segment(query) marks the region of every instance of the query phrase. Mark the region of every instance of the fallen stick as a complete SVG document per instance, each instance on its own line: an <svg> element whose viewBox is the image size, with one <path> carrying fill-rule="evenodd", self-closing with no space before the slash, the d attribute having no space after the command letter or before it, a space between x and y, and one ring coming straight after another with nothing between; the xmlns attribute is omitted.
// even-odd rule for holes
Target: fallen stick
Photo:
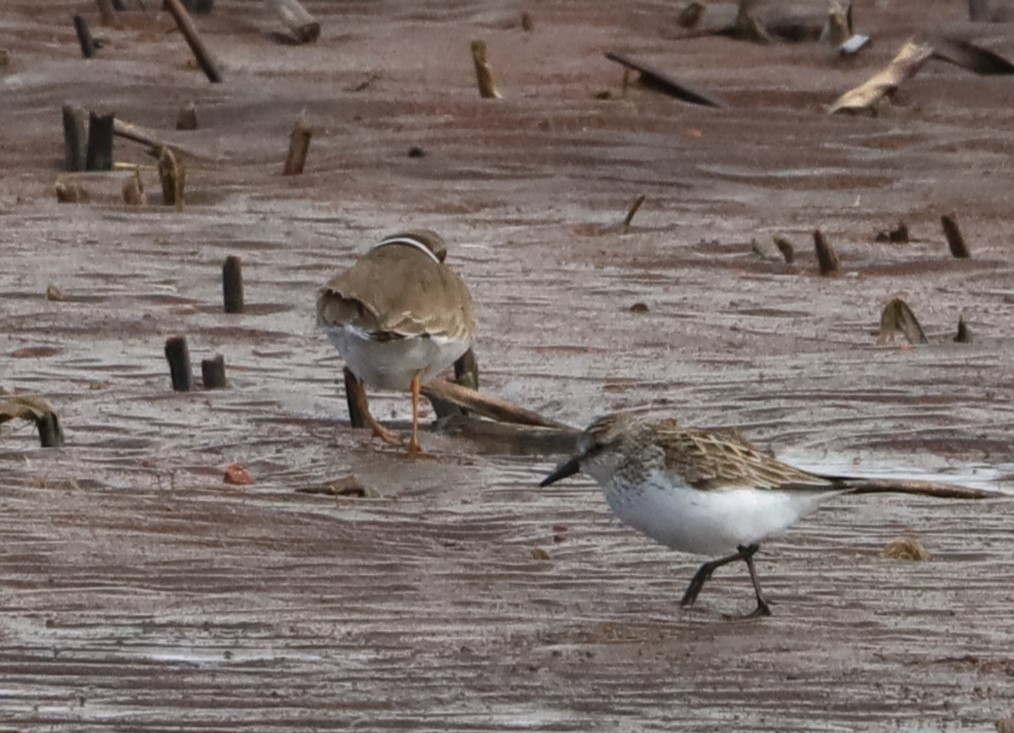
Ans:
<svg viewBox="0 0 1014 733"><path fill-rule="evenodd" d="M473 390L479 390L479 377L478 364L473 349L469 348L454 364L455 383ZM453 415L461 415L466 413L455 404L435 398L429 398L438 419L444 418Z"/></svg>
<svg viewBox="0 0 1014 733"><path fill-rule="evenodd" d="M841 112L849 112L853 113L873 108L877 103L893 94L902 82L914 76L928 59L933 55L933 49L930 45L909 40L887 66L861 85L842 94L829 108L829 114Z"/></svg>
<svg viewBox="0 0 1014 733"><path fill-rule="evenodd" d="M435 379L422 385L421 394L430 399L436 398L497 421L526 425L572 430L571 426L545 418L526 409L453 383L443 379Z"/></svg>
<svg viewBox="0 0 1014 733"><path fill-rule="evenodd" d="M688 84L669 75L655 68L631 58L623 54L612 52L605 52L606 58L640 73L639 82L644 87L676 98L692 104L721 108L727 106L724 102L716 97L693 88Z"/></svg>
<svg viewBox="0 0 1014 733"><path fill-rule="evenodd" d="M511 454L545 455L550 454L573 454L577 448L577 442L581 432L576 428L560 428L497 422L481 418L459 414L442 417L433 426L433 431L445 434L462 436L480 443L487 447L494 444L500 452L506 448Z"/></svg>
<svg viewBox="0 0 1014 733"><path fill-rule="evenodd" d="M201 39L191 17L179 0L164 0L164 5L169 11L192 51L201 69L212 83L222 83L222 75L213 57Z"/></svg>
<svg viewBox="0 0 1014 733"><path fill-rule="evenodd" d="M320 23L296 0L267 0L268 4L279 16L286 25L299 44L316 41L320 33Z"/></svg>

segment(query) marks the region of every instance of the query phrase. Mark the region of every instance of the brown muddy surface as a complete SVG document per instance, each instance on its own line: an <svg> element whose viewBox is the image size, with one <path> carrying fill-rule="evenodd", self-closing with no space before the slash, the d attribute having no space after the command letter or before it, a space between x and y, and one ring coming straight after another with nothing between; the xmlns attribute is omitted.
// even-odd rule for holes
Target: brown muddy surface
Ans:
<svg viewBox="0 0 1014 733"><path fill-rule="evenodd" d="M803 466L878 476L936 477L1011 493L1014 362L1013 82L931 61L878 117L827 117L821 108L884 64L914 30L947 25L1001 53L1014 54L1014 27L965 24L963 2L856 2L856 23L875 45L846 64L814 45L756 46L719 38L678 40L670 2L308 2L324 29L314 47L279 44L277 21L257 3L222 0L198 24L225 71L225 84L207 84L165 13L128 13L93 61L80 60L70 16L84 12L99 32L93 2L5 0L0 39L11 60L0 71L0 387L47 397L61 413L68 445L44 451L25 423L0 426L0 725L18 731L548 730L984 731L1014 712L1014 559L1011 502L858 497L838 501L766 545L758 563L776 615L757 622L729 622L722 616L753 607L744 569L722 572L690 612L676 604L700 558L670 553L620 525L585 478L540 491L535 484L559 457L432 432L422 436L430 458L413 460L348 428L338 357L312 323L316 287L386 233L421 225L440 230L477 301L483 388L574 426L606 411L638 407L694 425L733 426ZM160 207L156 174L144 171L151 206L130 209L119 198L126 172L65 175L59 107L69 100L155 129L190 152L186 213ZM699 109L622 83L622 71L601 55L623 50L728 100L729 110ZM166 336L186 333L194 360L225 354L231 390L172 394L162 350ZM881 307L896 294L913 306L931 340L917 349L874 346ZM221 313L220 265L230 253L244 257L249 314ZM289 130L301 113L316 130L304 176L280 176ZM467 42L485 38L504 100L478 99ZM381 495L357 500L296 493L352 473ZM797 264L770 263L751 253L750 240L783 233L797 246ZM844 258L840 277L819 277L809 237L820 226ZM949 258L938 216L956 210L974 255L968 262ZM933 559L913 564L882 557L884 545L903 535L920 538ZM58 205L51 190L57 177L80 181L93 196L90 205ZM408 397L382 394L372 402L379 417L405 423ZM647 200L629 232L605 231L642 192ZM257 482L241 488L222 483L226 465L247 465ZM915 239L903 245L873 241L902 218ZM194 101L201 129L175 132L177 110ZM138 145L118 140L117 160L150 163ZM976 335L972 345L951 342L960 313ZM47 284L61 287L65 301L46 300ZM521 10L532 13L534 32L520 29Z"/></svg>

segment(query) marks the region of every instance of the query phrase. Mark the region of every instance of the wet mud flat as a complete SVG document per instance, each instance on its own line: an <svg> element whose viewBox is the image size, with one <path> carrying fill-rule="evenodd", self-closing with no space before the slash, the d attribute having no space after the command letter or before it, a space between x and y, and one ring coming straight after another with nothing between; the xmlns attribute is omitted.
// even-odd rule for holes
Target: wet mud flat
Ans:
<svg viewBox="0 0 1014 733"><path fill-rule="evenodd" d="M827 117L821 108L880 68L912 32L941 23L972 32L956 3L856 3L856 17L875 45L844 66L813 45L752 45L719 38L676 40L669 4L529 3L306 3L324 27L315 46L279 45L269 12L226 0L198 24L224 69L224 84L207 84L165 13L128 14L93 61L81 61L69 19L91 3L10 1L4 11L0 160L0 386L43 395L60 411L68 444L43 451L32 428L9 422L0 427L0 724L12 730L771 730L987 730L1014 713L1014 560L1011 501L1014 289L1012 83L931 61L878 117ZM968 502L888 497L841 498L763 548L757 564L776 615L757 622L729 622L722 616L751 609L749 582L741 567L721 572L689 612L677 602L700 559L668 552L618 524L587 479L540 491L536 484L560 456L433 432L422 437L431 457L413 461L348 428L337 356L312 323L316 288L384 234L415 225L440 230L477 303L483 389L577 426L610 409L644 409L694 425L733 427L794 463L833 472L948 480L999 490L998 499ZM62 172L61 105L72 101L157 130L191 152L185 213L161 206L154 172L142 172L152 203L140 209L120 203L124 173L76 174L93 203L58 206L51 188ZM606 49L637 55L727 99L728 110L702 110L622 83ZM232 389L173 395L161 347L168 336L186 333L194 359L225 355ZM900 294L916 311L931 343L913 349L874 346L881 307ZM227 255L243 256L249 312L221 313L220 266ZM280 176L289 130L302 113L315 131L304 175ZM479 100L467 42L485 38L504 100ZM352 473L379 492L379 499L330 498L296 492ZM840 276L819 277L809 241L819 226L843 256ZM952 260L939 228L939 215L957 211L973 257ZM798 253L793 265L759 259L750 241L784 234ZM914 535L932 556L913 564L882 557L886 543ZM405 423L408 396L376 395L377 415ZM1014 29L1000 24L980 31L997 53L1014 53ZM223 469L238 461L257 479L244 488L223 484ZM873 241L902 218L913 234L907 245ZM647 200L627 232L611 229L639 193ZM200 129L175 132L176 113L193 101ZM116 160L151 164L141 148L118 141ZM976 337L969 345L951 341L961 313ZM46 300L47 285L59 285L65 300ZM520 11L532 13L534 31L521 29Z"/></svg>

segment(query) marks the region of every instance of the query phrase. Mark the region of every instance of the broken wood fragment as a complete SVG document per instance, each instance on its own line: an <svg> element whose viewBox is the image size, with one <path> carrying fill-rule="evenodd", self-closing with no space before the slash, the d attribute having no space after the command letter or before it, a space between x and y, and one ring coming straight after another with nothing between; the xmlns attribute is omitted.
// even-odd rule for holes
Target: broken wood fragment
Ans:
<svg viewBox="0 0 1014 733"><path fill-rule="evenodd" d="M86 170L93 171L108 171L113 169L113 144L114 114L100 115L89 113L88 138L85 166Z"/></svg>
<svg viewBox="0 0 1014 733"><path fill-rule="evenodd" d="M95 54L95 44L86 20L82 15L73 15L73 21L83 58L93 58Z"/></svg>
<svg viewBox="0 0 1014 733"><path fill-rule="evenodd" d="M871 110L884 99L892 96L901 83L915 75L923 65L933 54L933 48L928 44L909 40L887 66L861 85L842 94L829 108L829 114L844 112L854 113L866 110Z"/></svg>
<svg viewBox="0 0 1014 733"><path fill-rule="evenodd" d="M62 109L62 113L65 148L65 165L68 171L80 171L85 169L87 158L87 138L86 111L80 106L65 104Z"/></svg>
<svg viewBox="0 0 1014 733"><path fill-rule="evenodd" d="M963 315L960 315L956 334L953 340L958 343L973 343L973 336L971 331L967 324L964 320Z"/></svg>
<svg viewBox="0 0 1014 733"><path fill-rule="evenodd" d="M115 9L112 0L96 0L101 19L101 24L106 27L117 26L117 19Z"/></svg>
<svg viewBox="0 0 1014 733"><path fill-rule="evenodd" d="M212 83L222 83L222 75L215 60L201 38L192 19L180 0L164 0L164 6L170 13L175 21L177 26L193 53L201 69Z"/></svg>
<svg viewBox="0 0 1014 733"><path fill-rule="evenodd" d="M165 355L169 364L173 390L180 392L190 391L192 384L192 372L189 352L185 336L176 336L168 338L165 344Z"/></svg>
<svg viewBox="0 0 1014 733"><path fill-rule="evenodd" d="M158 160L158 172L162 189L164 205L174 205L177 212L182 212L184 208L184 192L186 176L186 171L182 161L178 160L169 148L161 148Z"/></svg>
<svg viewBox="0 0 1014 733"><path fill-rule="evenodd" d="M56 412L46 401L38 397L28 396L8 396L0 400L0 424L15 419L22 419L30 422L34 422L39 433L41 447L61 447L64 443L64 435Z"/></svg>
<svg viewBox="0 0 1014 733"><path fill-rule="evenodd" d="M570 426L543 417L529 410L450 382L444 379L435 379L422 385L421 393L428 398L437 398L497 421L535 426L570 429Z"/></svg>
<svg viewBox="0 0 1014 733"><path fill-rule="evenodd" d="M909 229L904 221L899 221L896 227L892 229L878 231L875 237L876 242L907 243L910 241Z"/></svg>
<svg viewBox="0 0 1014 733"><path fill-rule="evenodd" d="M629 69L639 72L640 76L638 82L643 86L654 91L660 92L692 104L719 108L727 106L724 102L716 97L698 90L662 71L622 54L613 52L605 52L606 58L620 64Z"/></svg>
<svg viewBox="0 0 1014 733"><path fill-rule="evenodd" d="M469 348L461 357L454 362L455 383L473 390L479 390L479 368L473 348ZM429 398L438 419L457 414L466 414L463 410L455 404L435 398Z"/></svg>
<svg viewBox="0 0 1014 733"><path fill-rule="evenodd" d="M217 389L223 389L227 387L224 357L219 354L210 359L204 359L201 363L202 381L203 385L206 390Z"/></svg>
<svg viewBox="0 0 1014 733"><path fill-rule="evenodd" d="M236 256L228 256L222 266L224 311L231 314L242 313L244 309L244 294L241 257Z"/></svg>
<svg viewBox="0 0 1014 733"><path fill-rule="evenodd" d="M927 561L932 557L919 540L913 537L908 537L892 541L884 548L883 555L890 559L909 561Z"/></svg>
<svg viewBox="0 0 1014 733"><path fill-rule="evenodd" d="M282 175L297 175L303 172L313 131L305 123L304 119L300 116L290 134L290 143Z"/></svg>
<svg viewBox="0 0 1014 733"><path fill-rule="evenodd" d="M928 42L932 45L934 58L968 69L980 75L1007 75L1014 74L1014 64L1007 59L995 53L970 42L961 39L945 37L933 37Z"/></svg>
<svg viewBox="0 0 1014 733"><path fill-rule="evenodd" d="M487 62L487 48L485 40L472 40L471 45L471 53L474 64L480 94L480 98L502 98L497 90L491 65Z"/></svg>
<svg viewBox="0 0 1014 733"><path fill-rule="evenodd" d="M899 338L903 338L910 344L927 344L928 340L914 313L905 301L900 298L893 298L884 308L882 312L880 327L876 342L878 346L888 345L896 342Z"/></svg>
<svg viewBox="0 0 1014 733"><path fill-rule="evenodd" d="M531 33L534 29L534 22L532 17L530 13L526 12L522 12L521 17L521 24L523 31Z"/></svg>
<svg viewBox="0 0 1014 733"><path fill-rule="evenodd" d="M781 253L784 259L787 264L792 264L795 258L795 254L793 245L785 237L775 236L773 239L774 243Z"/></svg>
<svg viewBox="0 0 1014 733"><path fill-rule="evenodd" d="M181 109L178 114L176 124L176 129L183 131L196 130L198 127L195 104L191 102Z"/></svg>
<svg viewBox="0 0 1014 733"><path fill-rule="evenodd" d="M309 43L317 40L320 34L320 23L296 0L267 0L269 5L278 15L288 28L297 43Z"/></svg>
<svg viewBox="0 0 1014 733"><path fill-rule="evenodd" d="M75 182L65 182L61 180L57 180L54 187L58 203L68 203L81 204L90 203L90 196L84 188L79 184Z"/></svg>
<svg viewBox="0 0 1014 733"><path fill-rule="evenodd" d="M953 257L963 259L970 257L970 251L963 235L957 223L956 214L950 214L941 216L941 222L949 247L951 253Z"/></svg>
<svg viewBox="0 0 1014 733"><path fill-rule="evenodd" d="M128 177L124 182L122 189L122 195L125 203L134 206L145 206L147 203L143 182L140 176L140 169L135 169L134 174Z"/></svg>
<svg viewBox="0 0 1014 733"><path fill-rule="evenodd" d="M300 488L295 489L300 493L341 497L370 498L380 498L381 494L377 489L366 484L352 473L344 477L315 486Z"/></svg>
<svg viewBox="0 0 1014 733"><path fill-rule="evenodd" d="M851 9L851 2L848 7L836 1L831 3L829 8L826 22L820 34L819 41L824 44L839 49L844 44L851 34L849 13Z"/></svg>
<svg viewBox="0 0 1014 733"><path fill-rule="evenodd" d="M834 248L827 240L823 233L819 229L814 231L813 236L820 274L824 276L835 273L839 270L840 264L840 260L838 255Z"/></svg>

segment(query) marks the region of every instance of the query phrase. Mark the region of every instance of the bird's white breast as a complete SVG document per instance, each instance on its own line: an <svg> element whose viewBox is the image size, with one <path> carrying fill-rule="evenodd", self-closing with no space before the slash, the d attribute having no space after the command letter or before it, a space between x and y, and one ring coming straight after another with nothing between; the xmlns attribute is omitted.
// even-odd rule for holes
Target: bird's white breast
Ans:
<svg viewBox="0 0 1014 733"><path fill-rule="evenodd" d="M683 483L675 483L671 475L655 471L644 480L634 483L626 483L620 475L614 475L603 490L608 504L622 521L660 543L674 549L695 554L716 555L734 552L738 546L758 543L770 535L780 532L814 510L824 501L834 496L837 492L814 492L763 490L748 487L701 491Z"/></svg>
<svg viewBox="0 0 1014 733"><path fill-rule="evenodd" d="M437 336L419 336L385 340L376 340L363 330L347 325L325 328L332 343L342 356L353 373L371 387L392 390L408 390L414 375L421 370L423 382L452 365L469 347L469 342Z"/></svg>

